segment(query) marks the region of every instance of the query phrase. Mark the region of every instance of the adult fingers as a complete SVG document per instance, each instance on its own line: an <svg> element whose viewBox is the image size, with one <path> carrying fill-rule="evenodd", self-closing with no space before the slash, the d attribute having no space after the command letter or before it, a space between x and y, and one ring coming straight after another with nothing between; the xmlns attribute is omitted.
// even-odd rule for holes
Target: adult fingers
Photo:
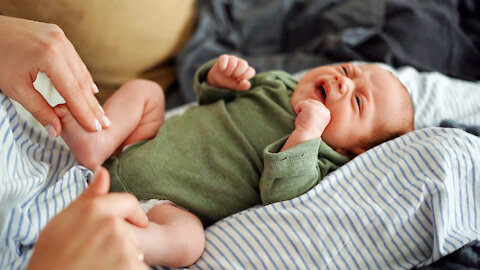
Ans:
<svg viewBox="0 0 480 270"><path fill-rule="evenodd" d="M91 93L95 94L99 92L98 88L94 82L92 77L86 66L75 49L72 43L68 41L68 47L69 49L72 53L73 58L71 62L72 62L72 69L76 75L77 74L80 78L85 77L86 77L86 81L87 83L84 88L91 91Z"/></svg>
<svg viewBox="0 0 480 270"><path fill-rule="evenodd" d="M57 26L53 26L49 25L49 31L39 59L39 70L47 74L57 90L65 100L72 113L78 122L88 131L98 131L103 128L99 121L103 114L98 105L98 103L92 93L92 79L90 74L86 71L82 72L82 68L80 64L82 62L70 41L67 38L62 30Z"/></svg>
<svg viewBox="0 0 480 270"><path fill-rule="evenodd" d="M12 92L18 94L12 94L11 97L18 102L34 116L47 130L50 136L51 137L55 137L61 133L61 123L59 117L55 113L53 109L39 92L34 89L32 85L25 84L21 84L17 87L19 88Z"/></svg>
<svg viewBox="0 0 480 270"><path fill-rule="evenodd" d="M77 81L83 91L83 94L87 102L90 109L94 114L97 120L99 120L103 128L109 127L109 122L105 119L106 117L104 111L101 107L97 99L95 98L94 93L98 92L98 89L94 83L91 75L72 44L72 43L66 40L66 50L68 55L65 56L65 59L74 77ZM76 119L78 116L72 113Z"/></svg>
<svg viewBox="0 0 480 270"><path fill-rule="evenodd" d="M81 195L80 197L94 197L104 195L108 193L110 185L110 176L107 170L103 167L98 167L96 170L92 181L86 189Z"/></svg>
<svg viewBox="0 0 480 270"><path fill-rule="evenodd" d="M100 166L95 172L94 179L77 200L90 200L90 203L86 207L91 208L90 210L94 212L101 211L108 213L111 215L125 219L135 225L143 227L147 225L148 221L147 217L141 208L137 199L132 194L124 193L108 193L110 184L110 177L107 170ZM90 199L94 198L94 200Z"/></svg>
<svg viewBox="0 0 480 270"><path fill-rule="evenodd" d="M141 269L145 266L142 258L143 253L140 247L140 241L132 226L124 221L122 220L109 218L104 220L98 225L97 230L92 232L92 238L96 238L85 245L97 248L97 251L105 252L103 258L106 265L114 265L120 269Z"/></svg>
<svg viewBox="0 0 480 270"><path fill-rule="evenodd" d="M85 97L84 92L85 91L82 86L74 76L65 62L59 62L50 66L50 68L44 71L51 80L57 90L66 101L68 107L78 122L88 131L99 131L103 128L96 116L98 108L98 106L92 106Z"/></svg>
<svg viewBox="0 0 480 270"><path fill-rule="evenodd" d="M52 25L46 25L41 24L44 33L41 37L45 37L40 46L41 51L35 55L37 58L37 70L43 72L48 76L59 93L66 101L72 113L78 121L86 130L91 131L101 130L100 122L95 117L95 111L90 108L83 94L83 86L74 75L69 65L69 61L74 61L76 53L62 30L58 26Z"/></svg>
<svg viewBox="0 0 480 270"><path fill-rule="evenodd" d="M111 214L122 218L137 226L143 227L148 224L148 219L146 215L141 208L139 203L137 199L132 194L128 193L109 193L109 195L98 198L99 202L97 202L103 206L103 208Z"/></svg>

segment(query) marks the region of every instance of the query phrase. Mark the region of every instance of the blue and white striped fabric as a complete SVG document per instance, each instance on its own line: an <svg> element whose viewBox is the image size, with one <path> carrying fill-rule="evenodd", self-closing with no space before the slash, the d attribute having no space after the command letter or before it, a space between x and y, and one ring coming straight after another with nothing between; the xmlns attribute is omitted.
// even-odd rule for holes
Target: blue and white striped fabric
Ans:
<svg viewBox="0 0 480 270"><path fill-rule="evenodd" d="M4 94L0 92L0 230L0 269L20 269L25 268L40 231L49 220L79 195L86 188L86 176L90 173L75 164L75 160L66 147L57 141L49 139L45 132L34 127L19 117L12 103Z"/></svg>
<svg viewBox="0 0 480 270"><path fill-rule="evenodd" d="M331 174L312 190L296 199L246 211L220 221L207 229L207 247L204 254L192 269L407 269L417 265L428 264L480 237L480 139L463 131L434 128L429 128L417 131L372 149Z"/></svg>
<svg viewBox="0 0 480 270"><path fill-rule="evenodd" d="M438 72L419 72L411 67L403 67L396 70L384 64L383 67L389 69L396 74L409 91L411 95L415 109L415 124L416 128L421 128L433 126L438 126L441 120L452 119L467 125L480 125L480 81L475 82L465 81L448 77Z"/></svg>

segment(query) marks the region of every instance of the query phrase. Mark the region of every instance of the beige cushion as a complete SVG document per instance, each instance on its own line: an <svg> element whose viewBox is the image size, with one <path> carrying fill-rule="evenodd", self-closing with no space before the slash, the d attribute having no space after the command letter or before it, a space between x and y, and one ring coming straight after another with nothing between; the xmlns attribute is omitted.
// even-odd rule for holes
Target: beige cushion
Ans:
<svg viewBox="0 0 480 270"><path fill-rule="evenodd" d="M126 0L84 0L80 1L62 0L38 0L34 1L20 0L1 0L0 5L0 12L4 15L18 17L57 24L63 29L66 35L74 45L80 56L87 66L96 82L100 88L115 88L120 84L130 79L137 78L148 78L157 81L165 88L174 80L174 67L170 60L181 48L189 38L193 27L193 23L195 4L195 0L142 0L138 1Z"/></svg>

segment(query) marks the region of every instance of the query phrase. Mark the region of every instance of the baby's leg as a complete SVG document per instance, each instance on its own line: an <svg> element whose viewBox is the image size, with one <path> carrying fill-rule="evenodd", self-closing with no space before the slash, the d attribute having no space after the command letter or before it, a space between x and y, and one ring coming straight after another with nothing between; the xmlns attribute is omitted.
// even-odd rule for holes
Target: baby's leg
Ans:
<svg viewBox="0 0 480 270"><path fill-rule="evenodd" d="M186 267L196 262L203 252L205 247L205 235L203 226L200 220L194 215L186 210L180 208L169 204L155 205L147 214L150 221L146 228L142 228L134 227L139 237L141 247L144 252L145 262L150 265L158 265L172 267Z"/></svg>
<svg viewBox="0 0 480 270"><path fill-rule="evenodd" d="M62 105L54 109L61 119L62 123L62 137L68 145L73 154L79 163L84 166L93 170L100 165L122 145L153 137L157 132L164 120L164 98L162 89L156 83L144 80L134 80L123 85L108 99L104 106L105 112L108 117L111 121L111 126L99 132L88 132L81 127L75 120L66 106Z"/></svg>
<svg viewBox="0 0 480 270"><path fill-rule="evenodd" d="M116 141L120 142L120 150L125 146L136 142L154 137L157 133L164 121L164 116L165 108L163 91L158 84L147 80L134 80L124 84L108 99L104 105L105 112L112 122L112 127L115 127L115 121L120 127L114 129L118 132Z"/></svg>

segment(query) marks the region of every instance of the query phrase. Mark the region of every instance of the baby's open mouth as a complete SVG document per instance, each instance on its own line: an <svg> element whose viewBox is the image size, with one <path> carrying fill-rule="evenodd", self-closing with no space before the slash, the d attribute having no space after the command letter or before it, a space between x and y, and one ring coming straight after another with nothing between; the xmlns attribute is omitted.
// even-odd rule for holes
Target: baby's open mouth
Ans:
<svg viewBox="0 0 480 270"><path fill-rule="evenodd" d="M325 103L326 97L326 92L324 87L322 83L318 83L316 86L315 93L322 103Z"/></svg>

